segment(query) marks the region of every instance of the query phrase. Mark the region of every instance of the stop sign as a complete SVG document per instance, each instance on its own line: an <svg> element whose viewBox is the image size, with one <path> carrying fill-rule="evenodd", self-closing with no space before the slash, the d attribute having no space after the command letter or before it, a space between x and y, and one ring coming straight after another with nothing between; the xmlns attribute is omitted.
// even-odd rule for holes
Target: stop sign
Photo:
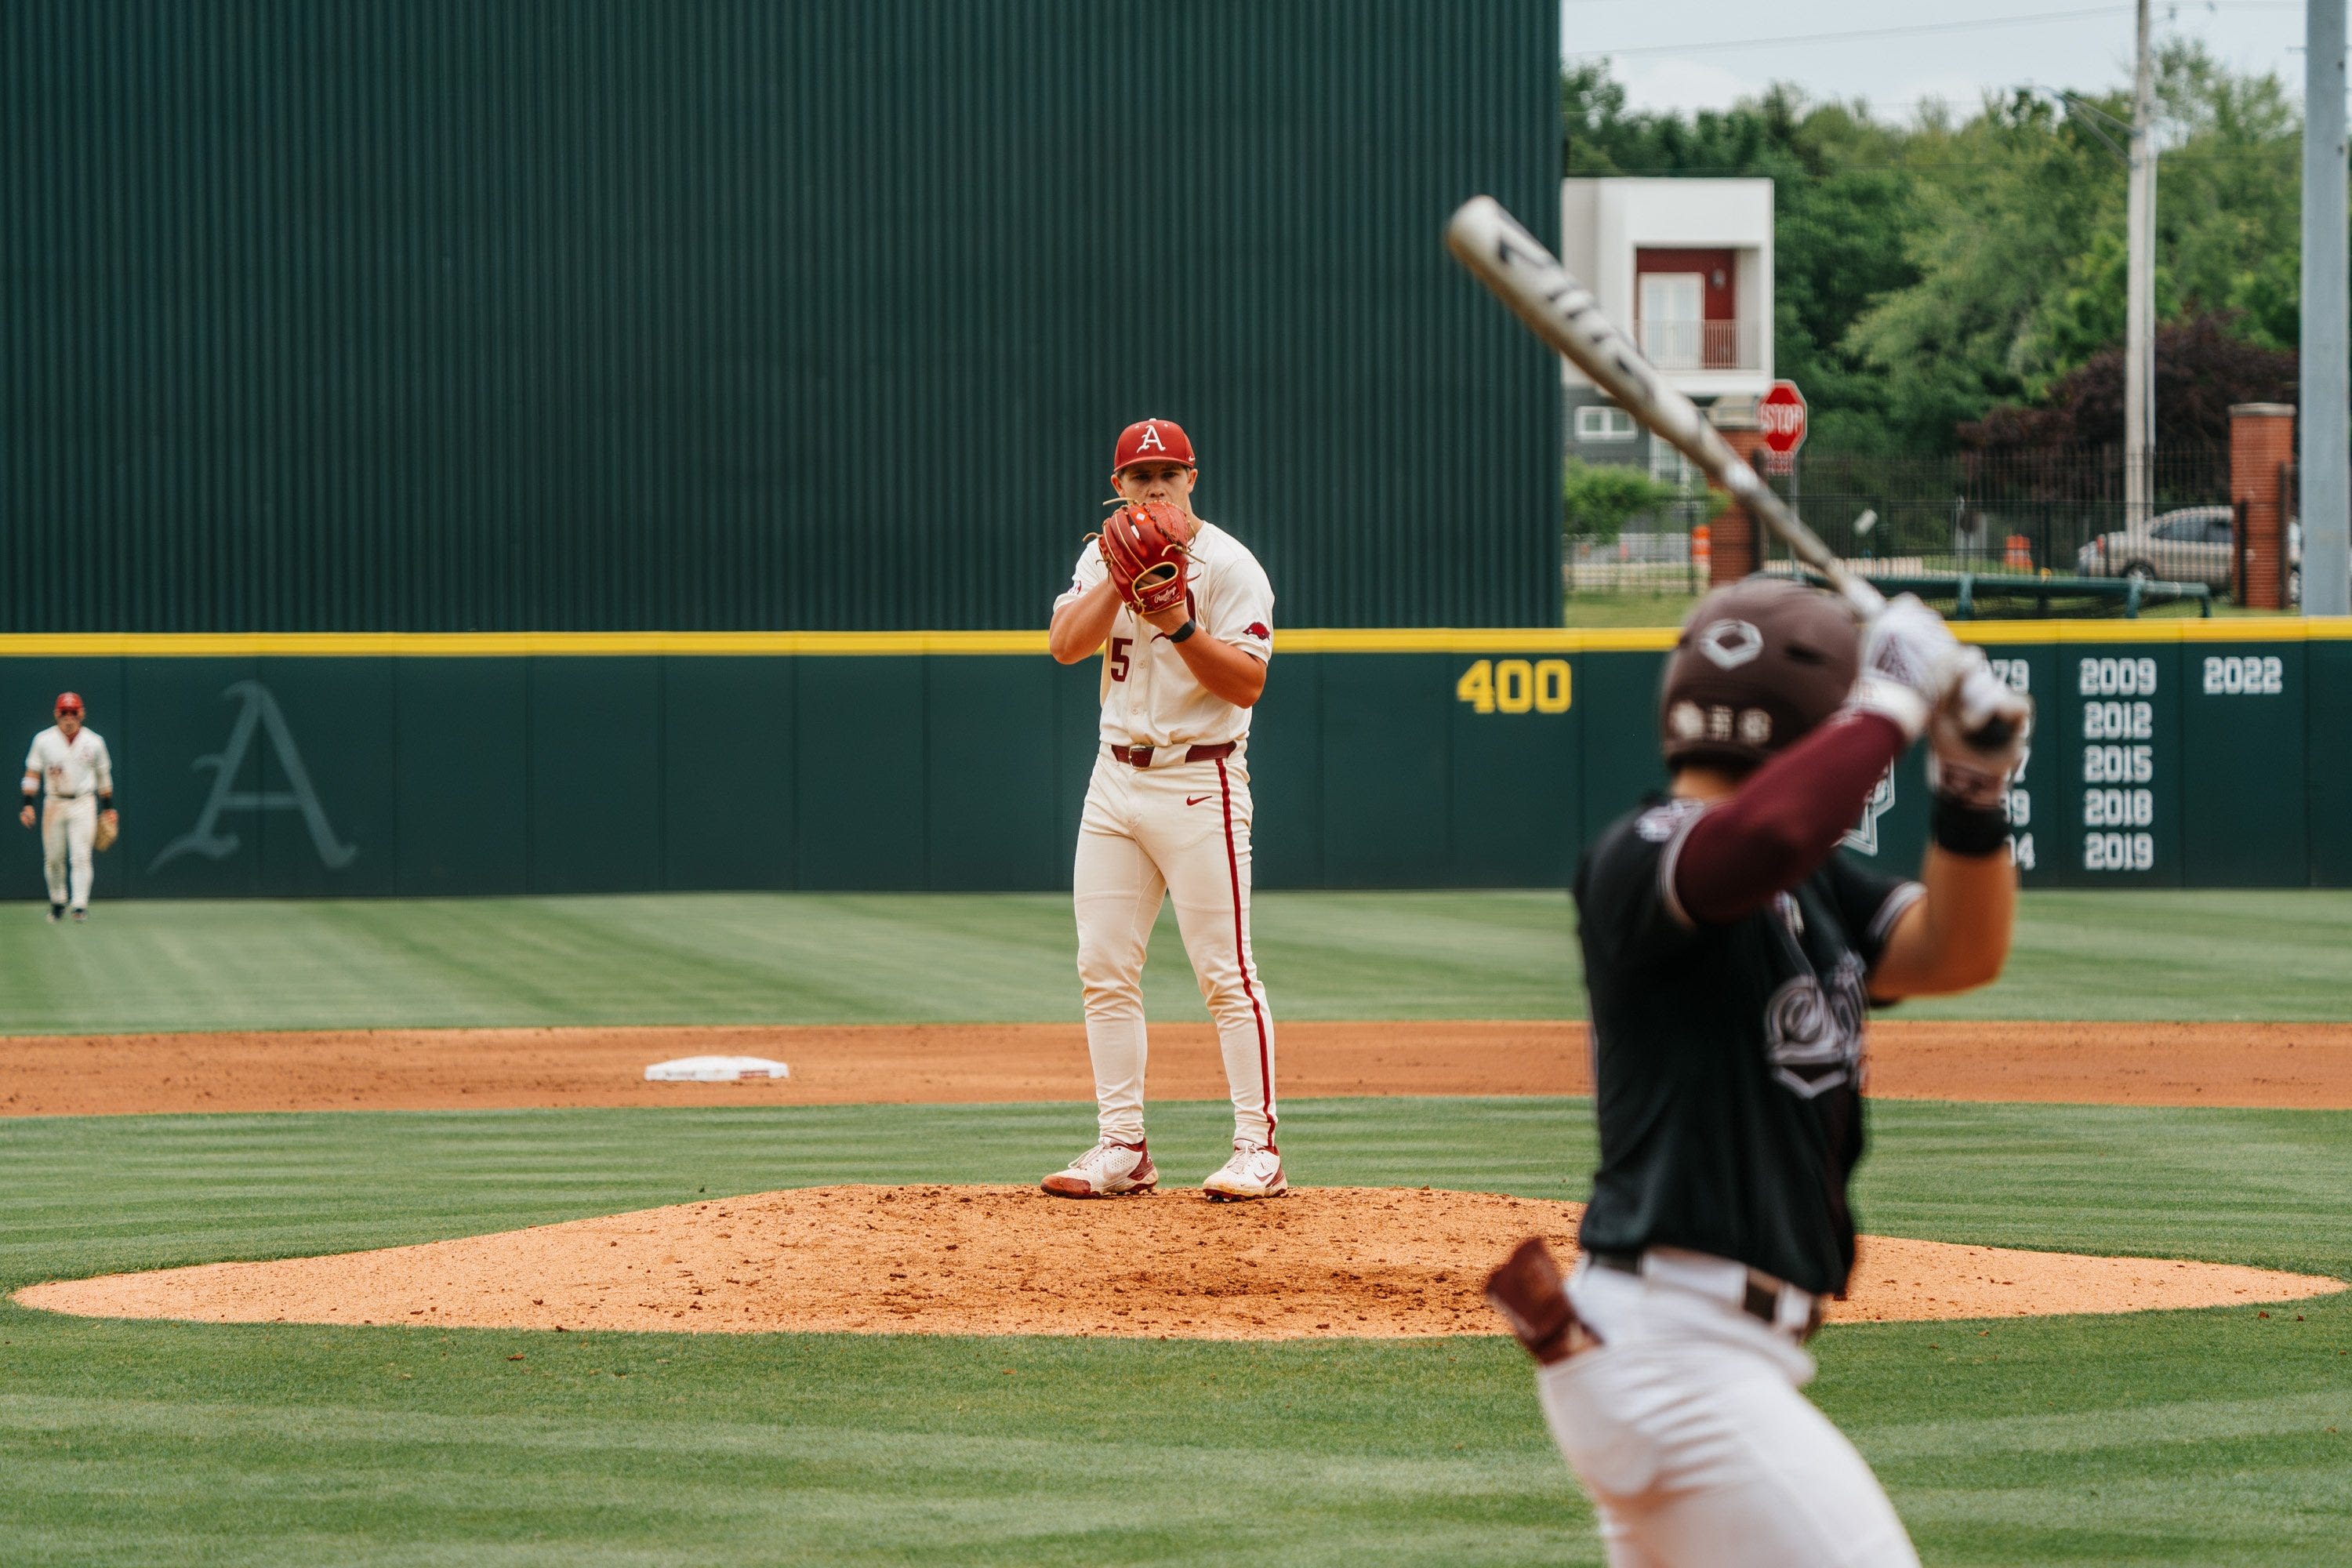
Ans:
<svg viewBox="0 0 2352 1568"><path fill-rule="evenodd" d="M1763 442L1768 450L1779 457L1790 456L1803 444L1807 431L1807 402L1793 382L1779 379L1759 401L1757 409Z"/></svg>

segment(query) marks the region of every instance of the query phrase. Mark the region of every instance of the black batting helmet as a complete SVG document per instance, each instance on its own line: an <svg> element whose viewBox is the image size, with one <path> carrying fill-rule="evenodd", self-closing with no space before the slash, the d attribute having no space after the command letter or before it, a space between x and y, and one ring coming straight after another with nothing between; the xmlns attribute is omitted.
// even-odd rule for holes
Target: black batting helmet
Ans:
<svg viewBox="0 0 2352 1568"><path fill-rule="evenodd" d="M1847 697L1859 673L1860 640L1857 618L1841 599L1790 580L1757 576L1718 588L1702 598L1685 622L1661 683L1660 718L1664 754L1669 765L1705 764L1743 772L1801 737L1833 712Z"/></svg>

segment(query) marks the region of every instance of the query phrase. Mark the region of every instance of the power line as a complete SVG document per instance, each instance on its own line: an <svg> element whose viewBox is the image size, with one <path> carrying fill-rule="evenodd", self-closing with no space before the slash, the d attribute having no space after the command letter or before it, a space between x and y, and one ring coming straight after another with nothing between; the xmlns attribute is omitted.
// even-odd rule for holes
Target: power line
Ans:
<svg viewBox="0 0 2352 1568"><path fill-rule="evenodd" d="M1906 25L1892 27L1707 41L1684 41L1672 44L1637 46L1612 50L1576 51L1563 58L1581 58L1686 52L1822 42L1841 42L1995 27L2006 26L2097 17L2113 17L2123 14L2120 7L2107 6L1999 18Z"/></svg>
<svg viewBox="0 0 2352 1568"><path fill-rule="evenodd" d="M2092 18L2115 18L2129 14L2127 7L2104 6L2009 16L1905 25L1886 27L1717 40L1681 41L1670 44L1640 45L1610 49L1563 51L1564 59L1602 58L1815 43L1856 41ZM2228 9L2299 7L2303 0L2221 0ZM2214 8L2213 0L2207 0L2206 8Z"/></svg>

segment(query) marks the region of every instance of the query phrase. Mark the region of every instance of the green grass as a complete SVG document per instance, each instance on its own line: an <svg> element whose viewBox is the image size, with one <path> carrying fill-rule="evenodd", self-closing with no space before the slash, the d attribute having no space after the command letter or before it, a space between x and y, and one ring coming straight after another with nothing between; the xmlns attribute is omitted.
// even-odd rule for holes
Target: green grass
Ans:
<svg viewBox="0 0 2352 1568"><path fill-rule="evenodd" d="M1570 594L1564 597L1562 626L1576 628L1677 628L1701 595L1684 594L1648 594L1594 590ZM2037 601L1995 597L1978 601L1977 620L2029 620L2044 617L2044 611ZM2046 613L2051 617L2120 618L2120 605L2113 600L2084 599L2053 603ZM2200 607L2188 600L2145 606L2139 619L2199 618ZM2251 609L2222 598L2212 603L2211 613L2215 618L2273 617L2293 612ZM1931 603L1949 614L1949 595Z"/></svg>
<svg viewBox="0 0 2352 1568"><path fill-rule="evenodd" d="M1064 896L696 894L480 900L140 901L101 906L89 927L47 927L20 911L25 929L0 948L1 1031L11 1033L625 1024L1055 1021L1078 1017L1071 917ZM2352 892L2044 892L2026 896L2010 972L1997 985L1962 998L1908 1005L1904 1016L2046 1019L2329 1019L2352 1013L2342 974L2352 942ZM1569 899L1558 891L1407 893L1266 892L1256 900L1255 946L1277 1016L1299 1019L1576 1017L1583 1005ZM1163 914L1146 975L1148 1005L1157 1018L1205 1016L1172 924Z"/></svg>
<svg viewBox="0 0 2352 1568"><path fill-rule="evenodd" d="M1696 594L1634 593L1595 590L1571 593L1564 597L1562 626L1574 628L1677 628L1701 595Z"/></svg>
<svg viewBox="0 0 2352 1568"><path fill-rule="evenodd" d="M635 1335L90 1322L0 1307L0 1556L19 1563L651 1564L656 1563L1592 1563L1587 1511L1542 1431L1522 1358L1506 1343L1231 1345L1077 1341ZM2352 1485L2352 1307L2336 1298L2294 1310L1835 1329L1822 1338L1817 1396L1874 1461L1932 1563L2312 1563L2335 1560ZM1011 1106L44 1120L12 1122L0 1147L0 1289L55 1275L408 1242L727 1193L837 1180L1029 1180L1088 1134L1082 1109ZM1860 1202L1873 1227L1945 1239L2213 1257L2352 1273L2352 1114L1903 1104L1883 1106ZM1573 1100L1302 1101L1287 1123L1297 1173L1311 1182L1428 1183L1551 1196L1572 1192L1591 1155L1588 1106ZM1159 1106L1153 1132L1174 1175L1215 1157L1221 1107Z"/></svg>

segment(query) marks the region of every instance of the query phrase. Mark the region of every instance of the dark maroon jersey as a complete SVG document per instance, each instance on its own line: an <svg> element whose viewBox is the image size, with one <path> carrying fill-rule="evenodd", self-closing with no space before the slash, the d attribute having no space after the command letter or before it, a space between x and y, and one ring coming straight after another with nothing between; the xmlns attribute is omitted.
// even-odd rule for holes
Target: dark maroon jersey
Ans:
<svg viewBox="0 0 2352 1568"><path fill-rule="evenodd" d="M1755 912L1719 926L1698 923L1681 908L1675 891L1675 860L1692 826L1710 807L1682 800L1654 801L1614 822L1586 849L1574 879L1590 1010L1601 1157L1580 1236L1586 1249L1626 1254L1662 1245L1732 1258L1818 1294L1843 1291L1854 1258L1854 1233L1846 1186L1865 1143L1861 1087L1866 977L1897 917L1923 890L1838 854Z"/></svg>

